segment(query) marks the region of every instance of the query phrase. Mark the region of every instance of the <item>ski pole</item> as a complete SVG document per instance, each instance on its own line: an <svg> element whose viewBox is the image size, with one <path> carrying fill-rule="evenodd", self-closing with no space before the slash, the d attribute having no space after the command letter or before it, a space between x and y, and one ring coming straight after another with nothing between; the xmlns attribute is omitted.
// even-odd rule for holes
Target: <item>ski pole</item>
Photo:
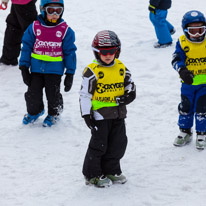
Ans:
<svg viewBox="0 0 206 206"><path fill-rule="evenodd" d="M1 3L0 8L0 10L6 10L7 8L7 4L5 4Z"/></svg>

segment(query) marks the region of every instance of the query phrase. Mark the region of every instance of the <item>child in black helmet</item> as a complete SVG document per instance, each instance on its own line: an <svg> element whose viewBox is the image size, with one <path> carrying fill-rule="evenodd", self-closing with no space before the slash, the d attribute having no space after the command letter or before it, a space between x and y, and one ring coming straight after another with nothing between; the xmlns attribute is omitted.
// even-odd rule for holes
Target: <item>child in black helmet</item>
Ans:
<svg viewBox="0 0 206 206"><path fill-rule="evenodd" d="M81 113L87 125L91 130L91 134L92 134L88 149L85 158L83 168L83 173L86 180L86 184L91 184L100 187L110 186L112 183L124 183L127 181L125 176L122 173L120 165L120 160L123 156L125 152L127 143L127 139L125 126L126 110L126 105L132 102L136 96L136 92L135 85L131 78L131 73L118 58L121 50L121 44L117 35L113 31L106 30L98 32L93 41L92 46L96 60L85 68L83 75L83 80L80 95L80 101Z"/></svg>

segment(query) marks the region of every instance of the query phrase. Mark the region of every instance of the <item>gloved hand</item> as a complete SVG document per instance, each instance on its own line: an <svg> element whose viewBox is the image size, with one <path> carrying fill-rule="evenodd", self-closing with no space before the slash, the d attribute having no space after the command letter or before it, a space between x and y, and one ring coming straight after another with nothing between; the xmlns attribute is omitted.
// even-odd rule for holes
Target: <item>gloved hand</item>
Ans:
<svg viewBox="0 0 206 206"><path fill-rule="evenodd" d="M124 95L120 96L116 98L116 102L118 105L119 106L127 105L133 101L136 97L136 92L134 91L130 91L132 92L127 93Z"/></svg>
<svg viewBox="0 0 206 206"><path fill-rule="evenodd" d="M156 8L154 6L150 5L149 6L148 8L149 10L150 11L154 14L156 14Z"/></svg>
<svg viewBox="0 0 206 206"><path fill-rule="evenodd" d="M18 68L22 71L21 72L23 78L23 82L28 86L32 85L31 84L31 75L29 71L29 68L25 66L21 66Z"/></svg>
<svg viewBox="0 0 206 206"><path fill-rule="evenodd" d="M179 74L181 78L184 82L185 83L191 85L193 83L193 79L194 77L193 73L186 68L187 67L182 67L181 69L180 67Z"/></svg>
<svg viewBox="0 0 206 206"><path fill-rule="evenodd" d="M90 116L92 115L84 115L83 117L86 124L91 130L93 130L97 131L98 129L96 125L95 126L95 122L94 119Z"/></svg>
<svg viewBox="0 0 206 206"><path fill-rule="evenodd" d="M65 78L64 83L65 86L64 91L66 92L70 91L71 88L73 83L73 74L71 74L67 73Z"/></svg>

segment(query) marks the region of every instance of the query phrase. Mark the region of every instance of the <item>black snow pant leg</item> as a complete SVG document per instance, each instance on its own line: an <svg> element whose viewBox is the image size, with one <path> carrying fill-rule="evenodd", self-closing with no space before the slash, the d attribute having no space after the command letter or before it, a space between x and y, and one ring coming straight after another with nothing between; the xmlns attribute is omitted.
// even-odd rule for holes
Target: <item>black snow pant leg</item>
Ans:
<svg viewBox="0 0 206 206"><path fill-rule="evenodd" d="M124 156L126 149L127 144L127 140L125 124L125 120L123 119L116 119L114 120L113 120L109 135L108 140L107 152L103 155L101 163L103 174L107 175L110 174L114 175L116 174L120 174L122 173L120 165L120 159Z"/></svg>
<svg viewBox="0 0 206 206"><path fill-rule="evenodd" d="M120 164L120 160L123 156L125 152L127 143L127 137L126 135L124 119L118 119L112 120L101 120L95 122L99 130L92 132L92 136L89 145L85 158L83 166L83 173L87 178L91 178L99 176L103 174L117 174L121 173Z"/></svg>
<svg viewBox="0 0 206 206"><path fill-rule="evenodd" d="M44 79L44 75L39 73L33 73L31 74L32 78L30 87L28 87L28 91L25 93L25 97L27 108L27 112L31 115L35 115L39 113L44 109L43 98Z"/></svg>
<svg viewBox="0 0 206 206"><path fill-rule="evenodd" d="M45 74L45 90L48 103L48 114L52 116L57 116L62 112L63 108L63 98L61 93L60 93L61 75L53 74Z"/></svg>
<svg viewBox="0 0 206 206"><path fill-rule="evenodd" d="M7 17L6 21L7 25L5 32L4 38L4 42L1 60L6 63L11 64L19 63L17 59L20 53L21 47L21 42L24 32L31 23L36 19L37 15L36 6L35 7L36 0L34 0L25 5L12 4L11 8L10 13Z"/></svg>

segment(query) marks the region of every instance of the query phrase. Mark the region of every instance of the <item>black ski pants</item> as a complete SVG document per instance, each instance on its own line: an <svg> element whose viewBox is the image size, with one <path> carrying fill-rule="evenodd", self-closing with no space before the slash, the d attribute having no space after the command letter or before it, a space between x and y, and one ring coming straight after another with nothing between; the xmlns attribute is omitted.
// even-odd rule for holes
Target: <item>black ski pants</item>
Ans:
<svg viewBox="0 0 206 206"><path fill-rule="evenodd" d="M27 28L37 17L37 13L35 4L37 0L32 0L32 1L25 5L12 4L11 7L10 13L7 17L6 21L7 25L5 32L4 39L4 43L3 47L2 56L1 58L3 62L11 63L18 62L17 59L20 53L21 46L21 42L24 32Z"/></svg>
<svg viewBox="0 0 206 206"><path fill-rule="evenodd" d="M25 94L25 98L27 107L27 112L32 115L35 115L39 113L44 109L43 96L43 88L45 88L45 91L48 104L48 114L52 116L56 116L60 114L63 109L63 99L61 93L60 94L61 75L53 74L52 74L31 73L31 84L29 88L28 86L28 90Z"/></svg>
<svg viewBox="0 0 206 206"><path fill-rule="evenodd" d="M97 177L104 175L112 174L113 175L121 173L120 160L123 156L125 152L127 144L127 139L126 132L125 123L124 119L111 119L107 120L103 120L95 121L96 126L98 127L98 131L92 131L92 135L85 158L83 166L83 175L90 179L90 178Z"/></svg>

